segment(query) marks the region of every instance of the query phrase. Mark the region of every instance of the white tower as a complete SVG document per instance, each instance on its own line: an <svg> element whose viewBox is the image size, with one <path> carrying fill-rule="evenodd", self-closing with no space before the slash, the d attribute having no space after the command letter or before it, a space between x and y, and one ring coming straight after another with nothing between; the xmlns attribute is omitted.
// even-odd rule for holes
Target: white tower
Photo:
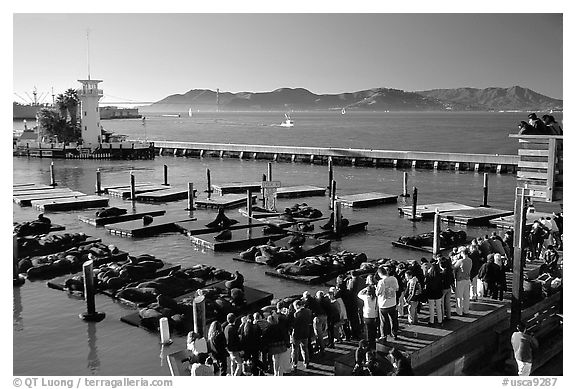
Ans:
<svg viewBox="0 0 576 389"><path fill-rule="evenodd" d="M89 80L77 80L82 84L82 88L77 90L77 92L80 102L81 128L81 138L85 147L90 146L94 149L101 141L101 133L99 107L99 100L103 95L103 90L98 89L98 83L102 82L102 80Z"/></svg>

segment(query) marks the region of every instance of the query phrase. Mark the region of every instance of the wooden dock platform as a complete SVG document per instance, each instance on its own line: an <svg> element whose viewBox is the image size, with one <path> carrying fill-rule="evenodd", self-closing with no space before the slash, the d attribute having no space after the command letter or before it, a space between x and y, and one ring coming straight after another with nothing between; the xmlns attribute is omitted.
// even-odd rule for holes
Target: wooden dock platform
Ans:
<svg viewBox="0 0 576 389"><path fill-rule="evenodd" d="M13 201L17 204L21 206L31 206L32 201L39 200L63 199L67 198L68 199L78 198L87 195L84 193L75 191L67 190L57 191L55 190L50 193L44 193L41 191L37 191L43 193L34 194L30 194L19 196L13 196Z"/></svg>
<svg viewBox="0 0 576 389"><path fill-rule="evenodd" d="M304 197L321 196L325 196L326 188L324 188L308 185L302 185L298 186L281 187L277 189L276 196L278 198L289 198Z"/></svg>
<svg viewBox="0 0 576 389"><path fill-rule="evenodd" d="M169 217L163 216L154 219L150 224L144 225L142 220L136 220L105 225L106 230L113 235L118 235L124 237L147 237L167 232L178 232L178 228L176 227L176 223L179 222L195 220L195 218L187 216L175 217Z"/></svg>
<svg viewBox="0 0 576 389"><path fill-rule="evenodd" d="M85 240L66 244L62 244L57 246L42 246L30 249L19 248L18 253L18 258L23 258L29 256L40 256L52 254L60 252L65 251L72 248L87 245L93 243L101 242L101 239L97 238L93 238L87 235Z"/></svg>
<svg viewBox="0 0 576 389"><path fill-rule="evenodd" d="M131 194L131 189L128 185L116 188L109 188L105 189L105 193L112 196L123 198L129 198ZM145 193L149 192L166 190L167 186L150 184L144 184L146 185L135 186L135 193L136 195Z"/></svg>
<svg viewBox="0 0 576 389"><path fill-rule="evenodd" d="M196 207L201 208L222 208L226 209L233 208L246 204L247 198L246 194L226 194L221 196L214 196L208 199L197 199L195 202ZM253 194L252 198L254 202L258 196L254 195Z"/></svg>
<svg viewBox="0 0 576 389"><path fill-rule="evenodd" d="M341 200L342 205L352 207L367 207L375 205L391 203L396 203L398 196L394 195L377 192L370 192L368 193L363 193L351 195L338 196L338 200Z"/></svg>
<svg viewBox="0 0 576 389"><path fill-rule="evenodd" d="M331 245L331 240L320 240L313 238L306 238L306 240L302 246L296 252L297 259L303 258L309 256L321 254L329 250ZM288 249L290 248L289 241L293 237L289 236L279 240L275 242L275 247L282 247ZM249 263L253 263L261 265L266 265L265 263L259 262L252 260L241 258L238 254L231 259L238 261Z"/></svg>
<svg viewBox="0 0 576 389"><path fill-rule="evenodd" d="M286 220L281 216L276 217L254 218L254 220L276 228L287 228L298 224L307 223L312 223L314 222L328 219L328 217L322 216L324 217L312 218L292 218L292 220Z"/></svg>
<svg viewBox="0 0 576 389"><path fill-rule="evenodd" d="M513 215L515 211L511 211L493 208L481 207L474 207L476 208L451 211L445 212L441 214L441 219L443 222L467 225L486 226L490 224L490 219L506 216Z"/></svg>
<svg viewBox="0 0 576 389"><path fill-rule="evenodd" d="M253 192L259 192L261 189L261 182L230 182L232 183L211 184L212 188L215 193L220 195L245 193L249 190Z"/></svg>
<svg viewBox="0 0 576 389"><path fill-rule="evenodd" d="M273 217L281 216L284 212L265 212L253 211L252 213L252 217L253 219L257 219ZM241 208L237 211L240 213L244 216L248 217L248 212L246 208Z"/></svg>
<svg viewBox="0 0 576 389"><path fill-rule="evenodd" d="M149 192L140 193L136 195L136 201L157 202L165 202L172 201L183 200L188 198L188 190L183 188L180 189L176 188L168 188L167 190L165 186L165 189L157 190ZM197 192L194 190L194 194Z"/></svg>
<svg viewBox="0 0 576 389"><path fill-rule="evenodd" d="M225 228L219 227L216 228L212 227L207 227L206 224L210 221L206 220L195 220L193 221L189 221L179 222L175 223L179 231L188 236L198 235L212 233L216 234ZM238 221L240 222L227 228L231 230L236 230L249 228L256 227L262 227L267 224L256 221L251 221L245 218Z"/></svg>
<svg viewBox="0 0 576 389"><path fill-rule="evenodd" d="M52 190L55 188L49 185L38 184L34 184L32 185L27 185L23 186L13 187L13 194L24 194L21 192L32 192L40 190Z"/></svg>
<svg viewBox="0 0 576 389"><path fill-rule="evenodd" d="M38 209L46 212L51 211L64 211L80 209L107 207L110 199L92 195L81 196L82 197L72 198L53 199L43 200L33 200L31 203L32 206Z"/></svg>
<svg viewBox="0 0 576 389"><path fill-rule="evenodd" d="M319 239L321 238L326 239L336 239L334 232L331 230L324 230L319 227L326 222L322 221L311 223L314 225L314 230L306 232L301 232L303 235L313 237ZM341 236L345 236L353 233L365 231L369 222L362 221L358 221L350 220L348 226L342 229Z"/></svg>
<svg viewBox="0 0 576 389"><path fill-rule="evenodd" d="M109 190L119 189L123 188L127 188L130 189L130 185L125 183L121 184L114 184L103 186L102 187L102 193L107 194ZM135 185L136 188L154 185L153 183L149 182L136 182Z"/></svg>
<svg viewBox="0 0 576 389"><path fill-rule="evenodd" d="M13 196L16 197L45 194L61 193L72 192L72 190L66 187L47 187L49 188L37 189L25 189L13 190Z"/></svg>
<svg viewBox="0 0 576 389"><path fill-rule="evenodd" d="M242 249L257 245L266 243L270 240L274 241L282 238L286 236L286 232L269 234L265 234L262 232L262 228L248 228L241 230L232 230L232 239L223 241L219 241L213 238L217 235L217 233L213 233L194 235L190 237L191 241L196 245L217 251L228 251Z"/></svg>
<svg viewBox="0 0 576 389"><path fill-rule="evenodd" d="M394 241L390 243L395 247L413 250L429 253L433 253L433 247L431 246L418 246L405 244L398 241ZM452 246L444 247L439 248L439 251L442 252L451 250L455 247L457 247L463 245L467 245L472 241L469 238L466 242L458 244Z"/></svg>
<svg viewBox="0 0 576 389"><path fill-rule="evenodd" d="M417 205L416 210L416 216L424 219L433 218L435 213L437 207L440 213L461 210L472 209L475 207L468 206L463 204L452 202L444 202L446 203L425 204L421 205ZM412 206L406 206L398 208L401 215L409 217L412 217Z"/></svg>
<svg viewBox="0 0 576 389"><path fill-rule="evenodd" d="M514 217L512 214L511 216L497 217L489 220L490 224L494 225L499 228L510 229L514 229ZM526 225L530 225L534 223L534 221L538 220L542 217L553 217L553 214L549 213L537 212L532 213L528 212L526 214Z"/></svg>
<svg viewBox="0 0 576 389"><path fill-rule="evenodd" d="M166 211L164 210L151 210L146 212L140 212L122 215L118 216L102 217L89 216L83 215L78 216L78 219L81 221L94 226L101 226L109 224L118 223L134 220L142 219L146 214L153 217L165 215Z"/></svg>

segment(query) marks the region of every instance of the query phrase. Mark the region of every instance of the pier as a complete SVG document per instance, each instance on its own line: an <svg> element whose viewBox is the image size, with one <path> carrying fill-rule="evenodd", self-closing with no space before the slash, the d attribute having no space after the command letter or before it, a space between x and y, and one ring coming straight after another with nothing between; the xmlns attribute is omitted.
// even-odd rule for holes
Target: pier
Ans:
<svg viewBox="0 0 576 389"><path fill-rule="evenodd" d="M376 167L403 167L454 170L489 171L499 173L512 173L516 171L520 157L515 155L472 154L468 153L380 150L366 149L284 146L239 144L209 143L170 141L154 141L154 149L156 154L189 157L214 157L219 158L228 157L242 159L258 159L278 161L326 164L330 161L335 164L344 165Z"/></svg>

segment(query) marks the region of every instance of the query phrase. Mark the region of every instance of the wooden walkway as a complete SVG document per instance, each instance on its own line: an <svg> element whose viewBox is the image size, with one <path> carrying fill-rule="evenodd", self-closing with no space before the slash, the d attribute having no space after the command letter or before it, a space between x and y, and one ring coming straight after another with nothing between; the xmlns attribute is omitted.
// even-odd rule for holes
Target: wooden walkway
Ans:
<svg viewBox="0 0 576 389"><path fill-rule="evenodd" d="M484 226L488 226L490 223L490 219L506 216L513 215L514 211L511 211L493 208L480 207L476 207L471 209L465 209L445 212L441 214L441 220L444 222L467 225Z"/></svg>
<svg viewBox="0 0 576 389"><path fill-rule="evenodd" d="M261 189L261 182L231 182L233 183L211 184L212 188L215 193L220 195L246 193L247 189L253 192L259 192Z"/></svg>
<svg viewBox="0 0 576 389"><path fill-rule="evenodd" d="M183 188L180 189L176 188L168 188L164 187L164 189L157 190L136 194L136 201L155 202L164 202L182 200L188 198L188 190ZM194 194L197 192L194 190Z"/></svg>
<svg viewBox="0 0 576 389"><path fill-rule="evenodd" d="M324 188L308 185L299 185L301 186L296 186L282 187L278 188L276 194L277 198L291 198L302 197L321 196L325 196L326 188Z"/></svg>
<svg viewBox="0 0 576 389"><path fill-rule="evenodd" d="M473 207L458 203L452 202L446 202L444 203L427 204L421 205L417 205L416 210L416 216L422 218L422 219L433 218L437 207L440 213L460 210L473 209ZM408 206L400 207L399 211L402 216L412 217L412 205Z"/></svg>
<svg viewBox="0 0 576 389"><path fill-rule="evenodd" d="M368 193L364 193L356 194L352 195L338 196L338 198L344 206L355 207L367 207L375 205L390 203L396 203L398 195L394 195L377 192L370 192Z"/></svg>
<svg viewBox="0 0 576 389"><path fill-rule="evenodd" d="M118 223L134 220L142 219L146 215L152 216L152 217L165 215L166 210L150 210L146 212L139 212L130 214L126 214L118 216L102 217L87 216L83 215L77 217L81 221L94 226L100 226L109 224Z"/></svg>
<svg viewBox="0 0 576 389"><path fill-rule="evenodd" d="M105 227L107 231L114 235L118 235L124 237L147 237L167 232L177 232L176 222L195 220L195 218L187 216L176 217L174 216L169 217L163 216L162 217L154 218L150 224L146 225L143 224L143 220L136 220L119 223L109 224Z"/></svg>
<svg viewBox="0 0 576 389"><path fill-rule="evenodd" d="M220 196L214 196L210 198L204 199L199 199L195 201L196 207L201 208L225 208L223 209L234 208L246 204L247 198L246 194L228 194ZM251 200L255 201L257 196L253 195Z"/></svg>
<svg viewBox="0 0 576 389"><path fill-rule="evenodd" d="M99 208L108 206L109 199L98 196L91 195L81 196L82 197L72 198L51 199L45 200L35 200L31 201L31 205L36 208L43 211L64 211L91 208Z"/></svg>

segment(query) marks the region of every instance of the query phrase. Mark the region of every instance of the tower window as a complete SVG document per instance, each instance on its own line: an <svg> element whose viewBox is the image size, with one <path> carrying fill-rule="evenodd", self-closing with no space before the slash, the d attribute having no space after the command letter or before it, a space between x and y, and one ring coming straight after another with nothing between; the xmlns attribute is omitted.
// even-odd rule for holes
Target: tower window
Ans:
<svg viewBox="0 0 576 389"><path fill-rule="evenodd" d="M85 126L85 131L87 131L87 126Z"/></svg>
<svg viewBox="0 0 576 389"><path fill-rule="evenodd" d="M86 110L85 112L84 110L84 116L88 115L87 114Z"/></svg>

